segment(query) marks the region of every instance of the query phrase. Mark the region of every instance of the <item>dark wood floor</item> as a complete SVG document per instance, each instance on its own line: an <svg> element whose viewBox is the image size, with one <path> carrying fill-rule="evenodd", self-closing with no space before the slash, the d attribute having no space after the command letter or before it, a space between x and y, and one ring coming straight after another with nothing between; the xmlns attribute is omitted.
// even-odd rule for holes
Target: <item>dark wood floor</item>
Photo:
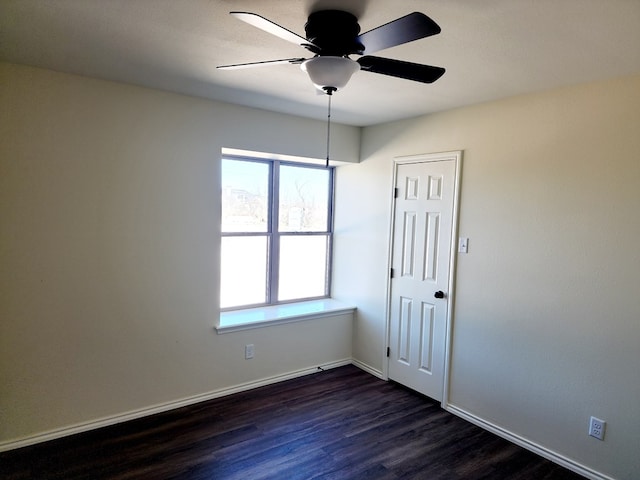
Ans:
<svg viewBox="0 0 640 480"><path fill-rule="evenodd" d="M442 410L437 403L395 384L382 381L351 365L121 424L0 454L0 479L185 479L189 480L326 479L405 479L458 480L462 479L559 480L583 478Z"/></svg>

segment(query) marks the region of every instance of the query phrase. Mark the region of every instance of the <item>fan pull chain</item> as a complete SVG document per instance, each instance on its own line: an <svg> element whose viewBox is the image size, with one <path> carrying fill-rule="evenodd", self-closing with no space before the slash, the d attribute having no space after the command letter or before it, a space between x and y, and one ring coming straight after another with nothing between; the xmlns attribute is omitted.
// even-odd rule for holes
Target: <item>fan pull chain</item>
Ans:
<svg viewBox="0 0 640 480"><path fill-rule="evenodd" d="M326 168L329 168L330 152L330 139L331 117L331 107L332 95L335 90L330 87L325 87L325 91L328 96L328 104L327 127L327 145L326 164Z"/></svg>

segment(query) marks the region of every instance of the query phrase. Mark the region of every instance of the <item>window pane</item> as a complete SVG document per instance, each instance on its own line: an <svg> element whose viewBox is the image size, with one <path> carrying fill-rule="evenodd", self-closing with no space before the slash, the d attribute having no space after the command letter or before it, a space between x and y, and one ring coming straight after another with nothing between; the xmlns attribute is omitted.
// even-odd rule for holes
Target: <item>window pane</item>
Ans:
<svg viewBox="0 0 640 480"><path fill-rule="evenodd" d="M326 169L317 169L284 165L280 167L279 210L279 232L323 232L328 230L329 194L329 187L330 171Z"/></svg>
<svg viewBox="0 0 640 480"><path fill-rule="evenodd" d="M326 295L326 275L328 248L328 236L323 235L311 236L281 236L280 241L280 261L278 301L283 301L301 298L320 297Z"/></svg>
<svg viewBox="0 0 640 480"><path fill-rule="evenodd" d="M235 237L231 236L221 238L221 308L226 308L244 305L261 304L266 302L267 274L267 236Z"/></svg>
<svg viewBox="0 0 640 480"><path fill-rule="evenodd" d="M266 232L268 223L268 207L269 165L265 163L222 159L221 175L222 195L222 232Z"/></svg>

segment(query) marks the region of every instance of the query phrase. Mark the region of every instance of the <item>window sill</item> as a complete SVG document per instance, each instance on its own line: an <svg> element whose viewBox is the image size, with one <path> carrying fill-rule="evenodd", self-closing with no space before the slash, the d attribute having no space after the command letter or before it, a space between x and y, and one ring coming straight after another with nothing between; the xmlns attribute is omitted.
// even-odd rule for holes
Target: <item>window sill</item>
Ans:
<svg viewBox="0 0 640 480"><path fill-rule="evenodd" d="M357 307L341 303L332 299L321 299L317 300L240 310L220 313L219 323L215 328L218 334L228 333L237 331L308 320L354 312Z"/></svg>

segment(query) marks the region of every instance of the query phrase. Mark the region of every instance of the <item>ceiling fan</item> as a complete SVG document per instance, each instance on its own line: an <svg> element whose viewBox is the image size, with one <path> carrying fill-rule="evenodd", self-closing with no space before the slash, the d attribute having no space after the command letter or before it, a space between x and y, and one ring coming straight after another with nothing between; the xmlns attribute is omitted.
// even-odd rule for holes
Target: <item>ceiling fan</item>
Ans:
<svg viewBox="0 0 640 480"><path fill-rule="evenodd" d="M255 13L241 12L229 12L235 17L251 25L290 42L300 45L314 54L313 58L292 58L221 66L217 68L228 70L282 64L299 64L317 88L329 95L345 86L354 73L361 70L424 83L432 83L441 77L445 72L444 68L369 55L381 50L413 41L440 33L441 29L432 19L420 12L414 12L361 34L357 18L352 13L336 10L322 10L311 13L305 25L305 38ZM350 59L348 55L362 55L356 60Z"/></svg>

